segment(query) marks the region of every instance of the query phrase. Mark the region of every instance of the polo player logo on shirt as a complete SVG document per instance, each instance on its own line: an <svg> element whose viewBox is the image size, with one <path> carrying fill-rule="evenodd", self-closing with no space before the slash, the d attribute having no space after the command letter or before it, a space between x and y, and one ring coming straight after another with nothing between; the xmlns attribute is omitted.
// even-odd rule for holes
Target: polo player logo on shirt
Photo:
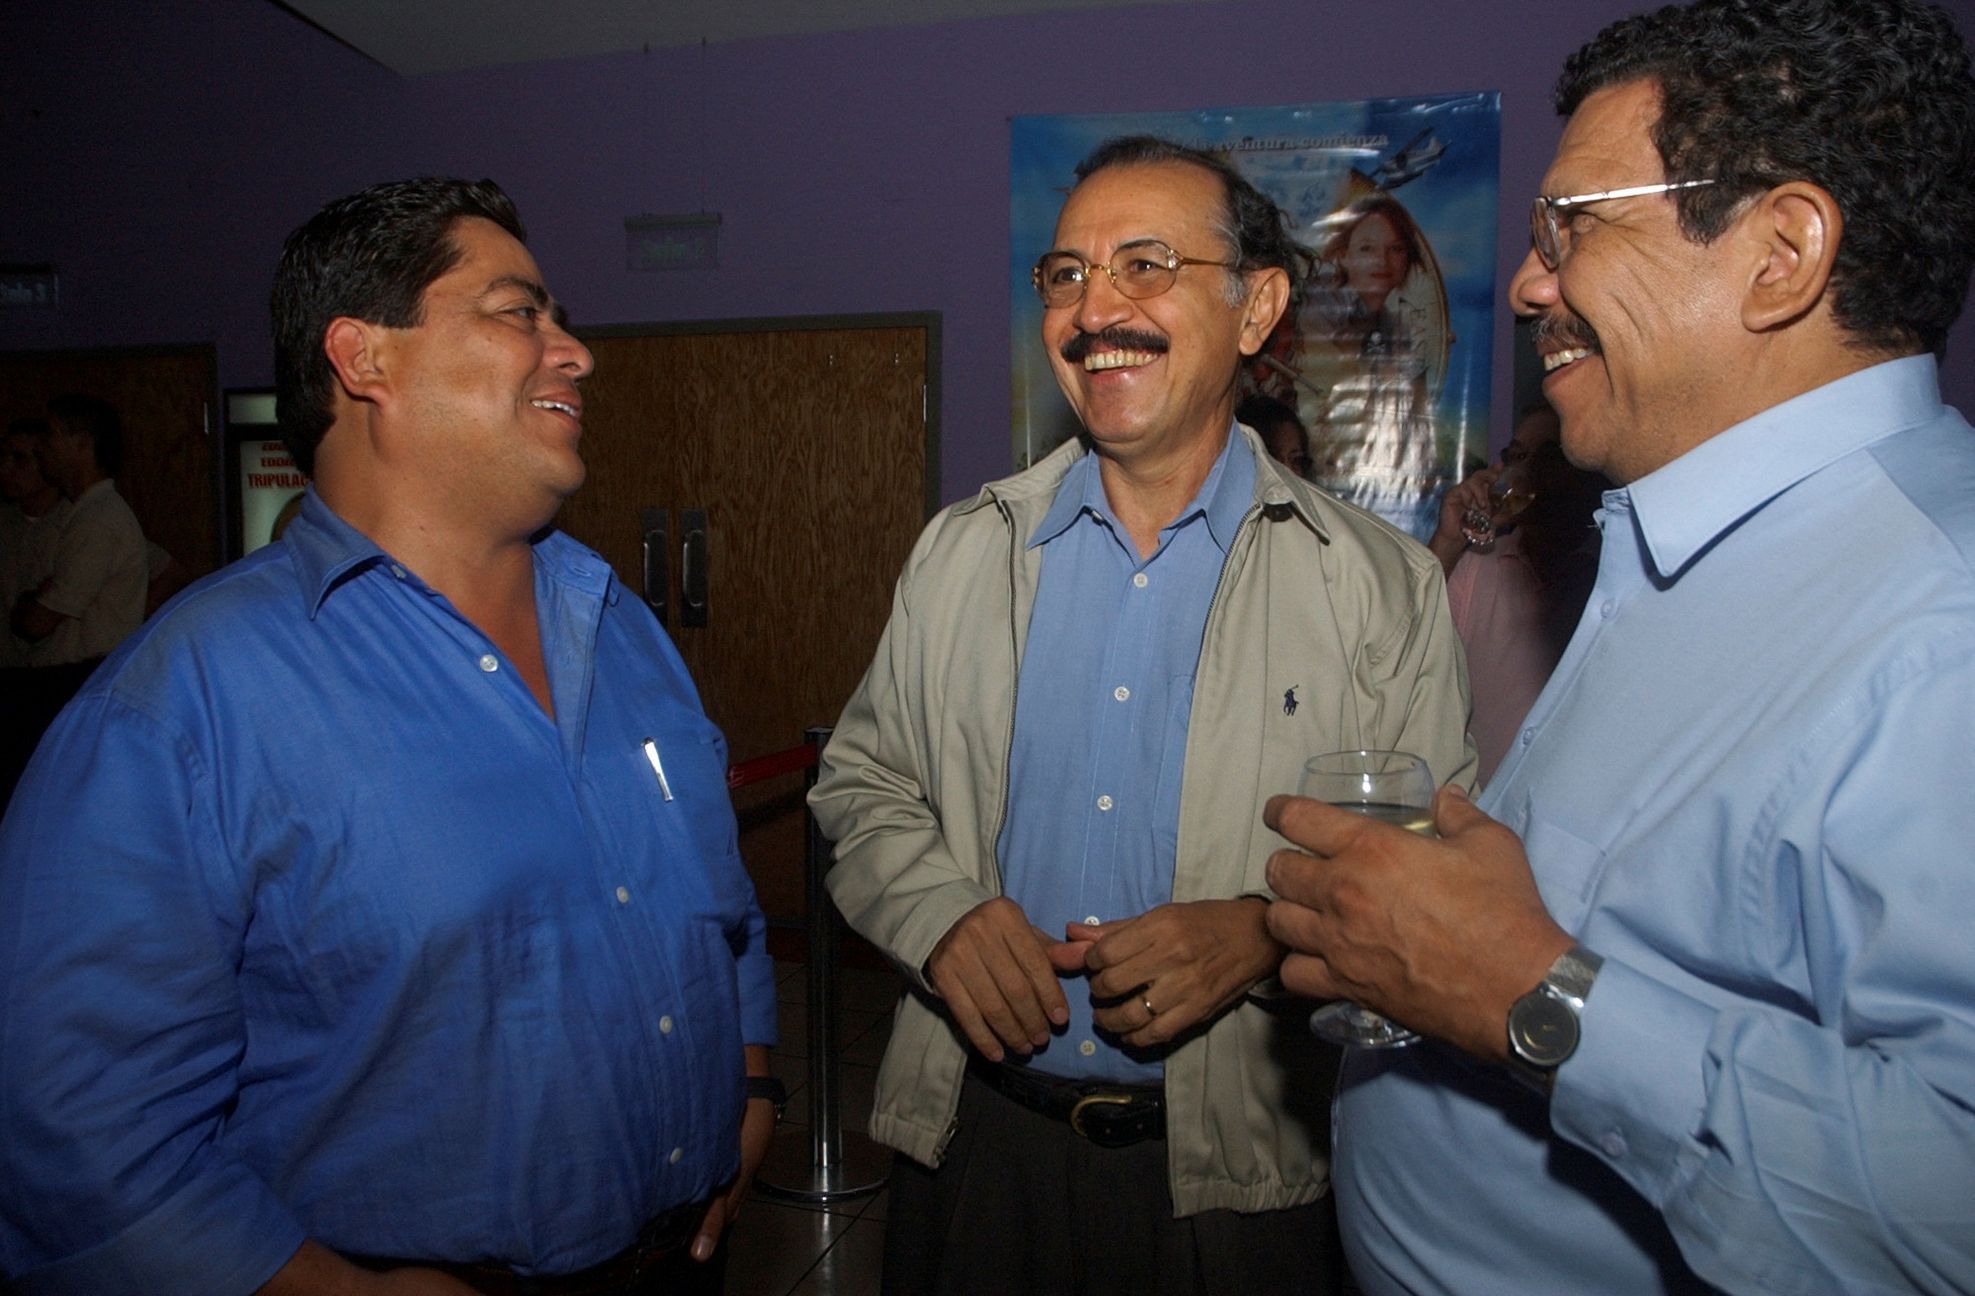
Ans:
<svg viewBox="0 0 1975 1296"><path fill-rule="evenodd" d="M1296 688L1301 686L1293 686L1285 691L1282 704L1284 716L1293 716L1298 708L1299 702L1296 696Z"/></svg>

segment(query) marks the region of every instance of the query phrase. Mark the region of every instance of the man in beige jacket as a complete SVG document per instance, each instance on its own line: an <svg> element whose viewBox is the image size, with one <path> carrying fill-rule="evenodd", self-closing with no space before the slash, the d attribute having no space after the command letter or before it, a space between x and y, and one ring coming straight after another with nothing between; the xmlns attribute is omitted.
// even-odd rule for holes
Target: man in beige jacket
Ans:
<svg viewBox="0 0 1975 1296"><path fill-rule="evenodd" d="M1325 1113L1334 1063L1308 1034L1307 1009L1251 993L1272 977L1283 951L1266 932L1264 861L1278 843L1257 821L1268 795L1293 788L1308 755L1358 746L1415 750L1442 780L1471 781L1465 678L1437 564L1417 543L1280 470L1233 416L1241 359L1258 351L1294 295L1303 262L1272 204L1217 158L1144 137L1111 141L1085 161L1034 279L1044 302L1043 342L1086 435L933 520L906 563L886 634L827 751L812 805L839 852L829 886L851 924L892 956L911 980L878 1081L873 1135L903 1153L891 1183L885 1271L887 1291L1206 1291L1323 1290L1331 1264Z"/></svg>

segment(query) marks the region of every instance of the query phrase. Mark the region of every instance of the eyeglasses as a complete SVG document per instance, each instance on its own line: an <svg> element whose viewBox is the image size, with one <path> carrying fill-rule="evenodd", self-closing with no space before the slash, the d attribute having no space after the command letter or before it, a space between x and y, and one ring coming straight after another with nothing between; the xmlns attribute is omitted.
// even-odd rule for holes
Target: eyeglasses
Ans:
<svg viewBox="0 0 1975 1296"><path fill-rule="evenodd" d="M1564 197L1537 196L1531 208L1531 236L1534 249L1546 268L1554 272L1560 263L1563 247L1563 231L1557 213L1595 202L1655 194L1715 184L1715 180L1708 178L1679 182L1665 182Z"/></svg>
<svg viewBox="0 0 1975 1296"><path fill-rule="evenodd" d="M1182 267L1196 265L1233 269L1239 262L1209 260L1182 256L1161 241L1148 239L1125 244L1118 249L1107 264L1095 264L1074 253L1057 251L1043 255L1032 271L1032 283L1046 307L1056 309L1074 305L1084 297L1093 269L1106 273L1115 289L1127 299L1140 300L1161 295L1173 286Z"/></svg>

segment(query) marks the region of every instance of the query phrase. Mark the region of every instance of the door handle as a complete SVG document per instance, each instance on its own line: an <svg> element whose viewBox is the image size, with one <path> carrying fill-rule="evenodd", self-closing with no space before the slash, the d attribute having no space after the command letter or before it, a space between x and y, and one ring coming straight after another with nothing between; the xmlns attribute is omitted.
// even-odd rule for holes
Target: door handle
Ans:
<svg viewBox="0 0 1975 1296"><path fill-rule="evenodd" d="M645 508L640 513L642 596L661 626L668 626L668 594L669 574L666 567L668 551L668 511L660 508Z"/></svg>
<svg viewBox="0 0 1975 1296"><path fill-rule="evenodd" d="M690 509L680 511L681 550L680 607L682 628L705 627L708 623L708 524L706 510Z"/></svg>

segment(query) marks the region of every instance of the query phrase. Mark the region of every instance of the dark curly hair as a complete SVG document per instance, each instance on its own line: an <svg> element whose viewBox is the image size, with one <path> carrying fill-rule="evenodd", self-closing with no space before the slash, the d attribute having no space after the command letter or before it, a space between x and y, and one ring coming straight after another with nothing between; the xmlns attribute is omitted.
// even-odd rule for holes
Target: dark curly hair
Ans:
<svg viewBox="0 0 1975 1296"><path fill-rule="evenodd" d="M1220 156L1151 135L1117 136L1103 142L1077 165L1074 172L1079 183L1101 170L1118 167L1179 163L1200 167L1217 177L1224 187L1225 207L1216 224L1226 243L1235 250L1237 265L1229 298L1238 305L1241 287L1237 272L1276 268L1288 275L1290 293L1283 319L1294 320L1313 261L1308 251L1291 238L1280 208Z"/></svg>
<svg viewBox="0 0 1975 1296"><path fill-rule="evenodd" d="M1810 181L1833 195L1845 219L1832 276L1834 317L1860 347L1893 352L1944 351L1946 335L1962 309L1975 256L1975 88L1967 48L1944 10L1916 0L1701 0L1618 21L1569 59L1555 90L1556 108L1568 117L1592 92L1647 78L1661 91L1661 113L1653 137L1670 182L1710 178L1716 183L1675 193L1681 228L1702 243L1721 235L1741 202L1787 181Z"/></svg>
<svg viewBox="0 0 1975 1296"><path fill-rule="evenodd" d="M423 290L458 264L462 253L452 233L457 220L482 216L524 243L526 236L511 199L493 181L429 177L381 184L331 202L287 238L271 295L278 415L284 441L299 468L312 475L317 445L332 423L335 375L323 348L327 326L339 316L398 328L409 328L421 323Z"/></svg>

